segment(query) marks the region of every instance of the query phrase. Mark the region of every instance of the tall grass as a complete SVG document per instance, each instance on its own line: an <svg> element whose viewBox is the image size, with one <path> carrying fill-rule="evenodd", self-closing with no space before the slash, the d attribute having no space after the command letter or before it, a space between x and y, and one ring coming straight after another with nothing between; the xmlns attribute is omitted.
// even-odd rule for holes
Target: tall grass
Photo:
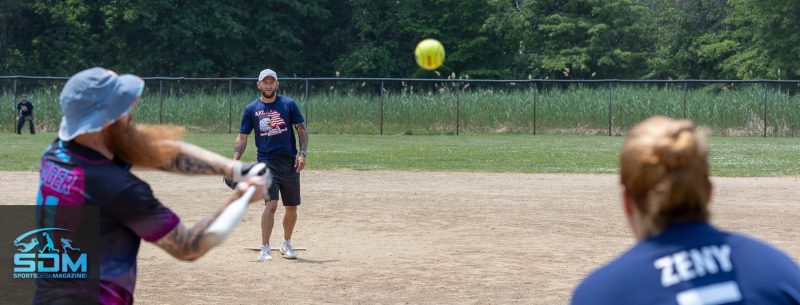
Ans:
<svg viewBox="0 0 800 305"><path fill-rule="evenodd" d="M770 84L766 89L762 84L723 85L693 84L685 87L681 84L518 84L414 83L386 82L381 96L381 88L377 82L312 82L306 99L305 82L286 80L281 83L281 94L293 97L297 101L307 118L310 132L322 134L453 134L457 133L474 134L611 134L620 135L645 118L656 114L680 118L688 118L710 129L715 135L756 136L766 135L797 137L800 133L800 98L790 86ZM208 83L174 82L149 82L134 114L137 121L151 123L169 123L185 126L192 132L237 132L243 107L259 95L251 83L234 83L229 95L228 81ZM47 83L25 91L17 90L17 96L28 93L36 108L36 123L39 131L55 131L61 118L57 96L64 81ZM9 86L0 86L0 130L12 131L14 127L13 117L16 101ZM766 100L766 130L764 121Z"/></svg>

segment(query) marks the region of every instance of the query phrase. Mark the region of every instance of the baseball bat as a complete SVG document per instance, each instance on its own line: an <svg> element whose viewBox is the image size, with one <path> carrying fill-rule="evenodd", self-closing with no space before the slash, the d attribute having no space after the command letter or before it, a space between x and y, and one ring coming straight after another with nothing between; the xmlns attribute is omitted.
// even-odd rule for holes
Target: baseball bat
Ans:
<svg viewBox="0 0 800 305"><path fill-rule="evenodd" d="M242 196L228 205L212 223L208 228L206 232L206 239L213 247L221 243L239 222L244 214L256 190L256 186L250 186Z"/></svg>

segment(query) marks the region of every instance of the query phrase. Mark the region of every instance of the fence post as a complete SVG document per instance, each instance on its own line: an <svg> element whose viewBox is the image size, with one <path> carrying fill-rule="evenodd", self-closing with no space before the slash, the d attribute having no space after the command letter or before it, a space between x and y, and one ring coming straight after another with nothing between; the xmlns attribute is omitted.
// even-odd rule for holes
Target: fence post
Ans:
<svg viewBox="0 0 800 305"><path fill-rule="evenodd" d="M764 111L763 118L764 122L763 137L766 137L767 133L767 91L768 87L766 82L763 83L764 91Z"/></svg>
<svg viewBox="0 0 800 305"><path fill-rule="evenodd" d="M687 114L687 102L688 86L688 82L684 81L684 85L683 104L683 115L684 119L688 119Z"/></svg>
<svg viewBox="0 0 800 305"><path fill-rule="evenodd" d="M532 104L533 110L533 135L536 135L537 115L537 101L538 89L537 82L534 81L533 84L533 106Z"/></svg>
<svg viewBox="0 0 800 305"><path fill-rule="evenodd" d="M12 101L11 106L12 104L12 109L13 113L12 118L16 118L17 111L15 106L16 106L15 102L17 101L17 80L19 80L15 77L13 82ZM16 120L12 119L12 130L16 133L17 124L18 122Z"/></svg>
<svg viewBox="0 0 800 305"><path fill-rule="evenodd" d="M456 81L456 97L457 101L456 118L456 135L459 135L460 123L460 96L459 92L461 87L459 82L458 84Z"/></svg>
<svg viewBox="0 0 800 305"><path fill-rule="evenodd" d="M385 81L381 80L380 87L380 109L381 107L380 114L380 135L384 135L384 82Z"/></svg>
<svg viewBox="0 0 800 305"><path fill-rule="evenodd" d="M307 105L308 113L306 117L306 128L308 128L311 114L311 106L309 94L309 82L308 78L305 78L304 98Z"/></svg>
<svg viewBox="0 0 800 305"><path fill-rule="evenodd" d="M231 134L232 130L232 78L229 78L228 85L228 97L229 119L228 130L228 134Z"/></svg>
<svg viewBox="0 0 800 305"><path fill-rule="evenodd" d="M612 134L612 96L613 84L610 80L608 86L609 93L608 94L608 135L611 136Z"/></svg>
<svg viewBox="0 0 800 305"><path fill-rule="evenodd" d="M160 97L159 114L159 124L163 124L163 79L160 79L159 82L159 93Z"/></svg>

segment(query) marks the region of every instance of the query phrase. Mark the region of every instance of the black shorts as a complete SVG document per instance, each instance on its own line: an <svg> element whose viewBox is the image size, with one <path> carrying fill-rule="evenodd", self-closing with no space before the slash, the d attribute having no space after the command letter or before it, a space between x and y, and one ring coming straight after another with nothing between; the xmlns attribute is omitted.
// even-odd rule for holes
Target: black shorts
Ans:
<svg viewBox="0 0 800 305"><path fill-rule="evenodd" d="M295 157L278 157L270 159L258 161L266 163L270 170L273 178L272 183L268 190L269 200L275 200L282 199L283 206L297 206L301 204L300 189L300 174L296 172L295 165Z"/></svg>

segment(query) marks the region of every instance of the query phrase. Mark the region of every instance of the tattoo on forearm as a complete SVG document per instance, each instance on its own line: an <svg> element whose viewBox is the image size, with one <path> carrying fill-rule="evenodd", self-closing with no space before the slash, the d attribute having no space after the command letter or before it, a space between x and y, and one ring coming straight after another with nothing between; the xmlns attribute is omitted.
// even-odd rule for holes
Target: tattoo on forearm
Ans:
<svg viewBox="0 0 800 305"><path fill-rule="evenodd" d="M303 122L299 124L294 125L297 132L299 142L300 146L300 150L304 151L307 150L308 142L308 136L306 128Z"/></svg>
<svg viewBox="0 0 800 305"><path fill-rule="evenodd" d="M220 170L206 160L203 160L194 156L181 152L173 159L171 163L162 168L164 170L186 174L221 174L225 171L220 172Z"/></svg>
<svg viewBox="0 0 800 305"><path fill-rule="evenodd" d="M187 143L180 143L180 152L174 157L170 163L161 168L163 170L182 174L195 175L222 175L227 176L232 174L230 172L233 161L201 148Z"/></svg>
<svg viewBox="0 0 800 305"><path fill-rule="evenodd" d="M175 229L164 238L158 241L157 245L175 257L183 259L195 259L206 253L210 248L204 246L202 242L205 232L212 222L215 217L209 217L199 221L192 229L187 229L180 223Z"/></svg>
<svg viewBox="0 0 800 305"><path fill-rule="evenodd" d="M239 160L242 156L247 144L247 142L245 141L241 141L237 139L237 140L234 146L234 160Z"/></svg>

